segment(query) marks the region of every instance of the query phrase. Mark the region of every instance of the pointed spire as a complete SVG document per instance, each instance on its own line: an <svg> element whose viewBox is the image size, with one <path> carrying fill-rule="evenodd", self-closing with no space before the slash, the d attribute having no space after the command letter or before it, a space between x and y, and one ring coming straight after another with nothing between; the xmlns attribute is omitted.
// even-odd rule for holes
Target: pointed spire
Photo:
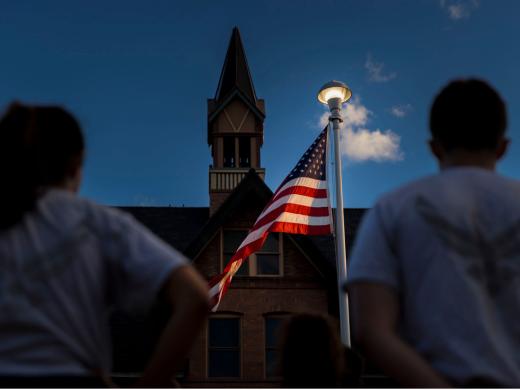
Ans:
<svg viewBox="0 0 520 390"><path fill-rule="evenodd" d="M249 99L251 103L256 104L257 99L248 65L238 27L235 26L233 29L225 60L222 70L215 97L217 104L227 97L233 90L237 89Z"/></svg>

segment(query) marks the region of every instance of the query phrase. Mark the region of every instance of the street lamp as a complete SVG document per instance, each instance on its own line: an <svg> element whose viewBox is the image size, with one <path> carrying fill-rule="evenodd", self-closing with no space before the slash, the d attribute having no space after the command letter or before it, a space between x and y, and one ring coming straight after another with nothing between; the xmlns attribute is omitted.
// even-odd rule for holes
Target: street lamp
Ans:
<svg viewBox="0 0 520 390"><path fill-rule="evenodd" d="M347 278L345 236L343 208L341 159L339 139L340 122L342 122L341 109L342 104L349 100L352 95L351 90L344 83L334 80L325 84L320 90L317 97L320 103L327 104L330 110L329 122L331 122L334 134L334 142L336 181L336 243L337 247L336 252L337 274L341 335L341 339L344 345L351 347L349 317L349 308L348 297L343 290L342 285Z"/></svg>
<svg viewBox="0 0 520 390"><path fill-rule="evenodd" d="M334 80L323 85L318 94L318 99L321 103L330 105L329 100L334 99L340 99L340 103L343 103L349 100L352 94L350 90L347 85L339 81Z"/></svg>

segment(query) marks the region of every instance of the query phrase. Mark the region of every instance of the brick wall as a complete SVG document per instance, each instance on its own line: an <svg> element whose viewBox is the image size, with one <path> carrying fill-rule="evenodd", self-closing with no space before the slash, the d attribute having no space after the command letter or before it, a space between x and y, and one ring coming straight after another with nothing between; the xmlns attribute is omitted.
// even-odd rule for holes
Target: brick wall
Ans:
<svg viewBox="0 0 520 390"><path fill-rule="evenodd" d="M219 308L219 312L237 314L241 319L241 348L242 370L240 379L225 380L207 377L207 326L196 342L190 355L189 373L183 385L189 387L268 387L279 386L279 382L265 378L265 338L264 321L265 315L279 312L290 313L308 311L328 313L330 304L329 294L323 277L287 235L283 237L284 277L235 277ZM194 261L195 267L208 278L218 273L220 265L220 234L217 233ZM246 210L240 210L224 227L250 227L253 219L259 214L256 206Z"/></svg>

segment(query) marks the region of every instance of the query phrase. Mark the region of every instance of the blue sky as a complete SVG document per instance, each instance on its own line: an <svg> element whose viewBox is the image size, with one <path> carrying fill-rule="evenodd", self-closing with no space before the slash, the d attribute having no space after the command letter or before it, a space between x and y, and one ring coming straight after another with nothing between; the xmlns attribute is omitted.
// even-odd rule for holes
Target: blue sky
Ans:
<svg viewBox="0 0 520 390"><path fill-rule="evenodd" d="M265 142L262 151L262 164L267 173L266 182L274 190L319 132L324 109L315 99L320 85L334 78L349 84L355 96L348 110L343 166L345 207L369 207L383 192L437 169L426 147L428 110L433 96L448 80L462 76L477 76L489 80L508 102L511 149L498 169L502 174L520 179L520 88L519 1L513 0L306 1L294 2L270 1L109 1L21 1L3 3L0 15L0 106L4 107L14 99L32 103L55 103L64 105L78 116L86 135L88 151L81 194L99 202L114 205L140 205L207 206L210 155L206 140L206 100L214 95L233 25L239 26L258 97L266 100Z"/></svg>

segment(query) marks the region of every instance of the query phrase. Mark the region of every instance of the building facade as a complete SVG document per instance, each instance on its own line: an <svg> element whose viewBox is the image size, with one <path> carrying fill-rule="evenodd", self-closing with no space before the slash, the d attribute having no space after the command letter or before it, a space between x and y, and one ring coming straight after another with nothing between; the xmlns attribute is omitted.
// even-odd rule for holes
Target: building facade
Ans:
<svg viewBox="0 0 520 390"><path fill-rule="evenodd" d="M250 256L235 277L217 312L211 314L204 329L194 346L179 377L185 387L266 387L279 386L280 382L274 369L277 357L277 331L284 318L292 313L308 311L329 314L337 318L337 289L333 238L329 236L303 236L272 233L260 251ZM214 99L208 99L208 119L207 140L212 154L212 164L209 169L208 187L210 203L208 208L142 207L124 208L167 242L179 249L193 261L193 265L209 280L221 272L273 194L264 182L266 171L261 165L261 150L264 138L265 103L256 94L239 31L236 27L232 34ZM157 309L146 315L141 316L116 313L112 319L114 342L114 370L116 375L137 375L141 372L167 316L159 304ZM352 242L356 228L363 215L364 209L347 209L346 214L347 243Z"/></svg>

